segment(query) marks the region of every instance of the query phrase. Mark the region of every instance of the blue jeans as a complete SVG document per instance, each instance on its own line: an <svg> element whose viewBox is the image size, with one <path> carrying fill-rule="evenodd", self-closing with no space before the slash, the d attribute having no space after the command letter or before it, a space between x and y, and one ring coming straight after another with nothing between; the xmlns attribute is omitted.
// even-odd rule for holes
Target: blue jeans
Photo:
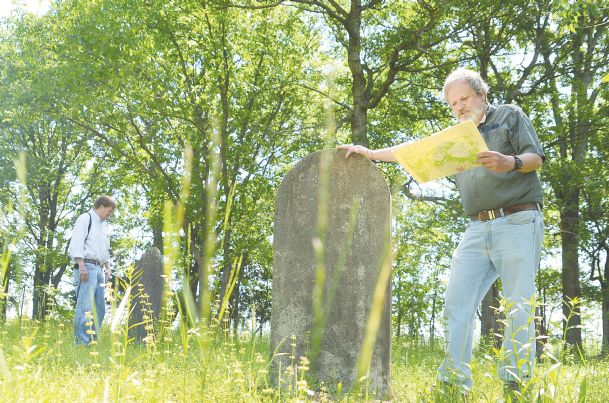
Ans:
<svg viewBox="0 0 609 403"><path fill-rule="evenodd" d="M534 307L530 303L536 296L535 276L539 265L544 226L541 212L532 210L519 212L485 222L472 220L453 255L451 272L446 294L444 313L447 347L447 356L438 370L438 379L470 389L473 385L470 363L472 355L473 325L477 309L488 290L497 278L501 277L507 325L504 334L502 353L499 358L498 373L500 380L511 381L526 380L532 376L535 359L535 336Z"/></svg>
<svg viewBox="0 0 609 403"><path fill-rule="evenodd" d="M105 280L102 268L90 263L85 263L85 266L88 271L88 279L82 283L80 280L80 274L78 269L73 270L74 281L77 291L77 298L74 322L74 332L76 344L82 344L89 345L92 340L96 340L100 330L105 314L104 284ZM93 322L91 326L87 323ZM94 333L90 334L91 329Z"/></svg>

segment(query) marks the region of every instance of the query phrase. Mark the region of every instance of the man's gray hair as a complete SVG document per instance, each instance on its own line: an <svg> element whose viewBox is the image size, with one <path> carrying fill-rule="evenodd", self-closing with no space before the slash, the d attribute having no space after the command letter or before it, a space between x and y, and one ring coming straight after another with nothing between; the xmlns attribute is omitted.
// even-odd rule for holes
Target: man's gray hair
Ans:
<svg viewBox="0 0 609 403"><path fill-rule="evenodd" d="M452 84L458 81L463 81L467 82L476 93L478 95L487 95L489 90L489 86L482 78L478 72L477 72L462 68L460 68L452 72L446 79L444 83L443 90L443 95L446 100L446 92L448 87Z"/></svg>

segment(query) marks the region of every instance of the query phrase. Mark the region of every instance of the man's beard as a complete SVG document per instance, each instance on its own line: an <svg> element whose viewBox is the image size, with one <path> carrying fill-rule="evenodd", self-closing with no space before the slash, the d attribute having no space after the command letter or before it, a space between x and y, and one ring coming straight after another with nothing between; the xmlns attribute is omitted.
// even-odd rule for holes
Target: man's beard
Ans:
<svg viewBox="0 0 609 403"><path fill-rule="evenodd" d="M457 117L458 121L460 122L464 122L470 120L476 122L476 120L481 121L486 111L486 106L481 106L481 107L471 111L468 114Z"/></svg>

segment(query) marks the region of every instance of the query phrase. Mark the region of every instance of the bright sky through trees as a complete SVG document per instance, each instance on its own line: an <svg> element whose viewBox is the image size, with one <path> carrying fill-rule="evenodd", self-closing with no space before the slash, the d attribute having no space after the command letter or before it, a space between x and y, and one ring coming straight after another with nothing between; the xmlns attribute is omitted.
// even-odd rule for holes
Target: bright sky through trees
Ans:
<svg viewBox="0 0 609 403"><path fill-rule="evenodd" d="M40 15L48 11L49 5L49 0L0 0L0 17L5 17L9 15L13 10L19 7L24 8L28 12Z"/></svg>

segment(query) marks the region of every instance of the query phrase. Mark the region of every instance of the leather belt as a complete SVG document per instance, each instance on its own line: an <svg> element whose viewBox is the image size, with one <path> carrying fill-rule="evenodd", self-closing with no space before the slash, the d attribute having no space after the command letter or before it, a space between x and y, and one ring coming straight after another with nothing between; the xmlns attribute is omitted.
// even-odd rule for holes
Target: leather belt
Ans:
<svg viewBox="0 0 609 403"><path fill-rule="evenodd" d="M90 263L100 267L102 267L102 263L101 262L94 259L85 258L84 261L86 263Z"/></svg>
<svg viewBox="0 0 609 403"><path fill-rule="evenodd" d="M469 216L473 221L483 221L483 222L510 215L517 212L523 211L534 210L541 211L541 206L537 203L525 203L516 205L503 208L486 211L482 211L477 214Z"/></svg>

